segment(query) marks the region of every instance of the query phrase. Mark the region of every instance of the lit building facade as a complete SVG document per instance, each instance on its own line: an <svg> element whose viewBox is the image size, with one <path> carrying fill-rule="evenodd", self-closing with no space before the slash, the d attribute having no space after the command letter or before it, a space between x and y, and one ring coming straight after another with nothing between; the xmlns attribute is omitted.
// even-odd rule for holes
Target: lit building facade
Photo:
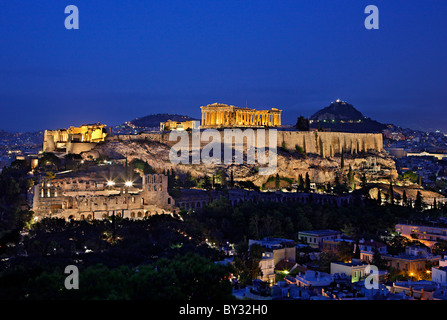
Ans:
<svg viewBox="0 0 447 320"><path fill-rule="evenodd" d="M171 130L180 131L186 130L199 129L200 127L200 121L196 120L180 121L174 121L168 120L168 121L160 123L160 131L173 131Z"/></svg>
<svg viewBox="0 0 447 320"><path fill-rule="evenodd" d="M216 103L201 107L202 115L201 128L214 128L237 127L251 127L255 128L270 127L277 127L281 126L281 110L274 108L270 110L259 110L248 108L240 108L235 106L217 103Z"/></svg>
<svg viewBox="0 0 447 320"><path fill-rule="evenodd" d="M90 150L98 143L103 142L109 133L105 125L97 123L99 124L83 125L76 127L71 126L67 129L51 130L45 130L43 146L43 152L61 152L77 154Z"/></svg>

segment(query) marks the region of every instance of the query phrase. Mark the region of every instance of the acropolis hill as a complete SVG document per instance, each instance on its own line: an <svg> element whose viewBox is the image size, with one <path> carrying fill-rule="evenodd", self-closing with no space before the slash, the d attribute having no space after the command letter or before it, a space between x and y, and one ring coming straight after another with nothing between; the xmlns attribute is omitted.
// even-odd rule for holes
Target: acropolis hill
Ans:
<svg viewBox="0 0 447 320"><path fill-rule="evenodd" d="M260 128L266 131L273 129L277 130L278 164L277 172L280 176L289 178L297 181L299 175L309 174L312 181L319 183L334 182L337 177L345 175L351 164L353 171L371 167L373 162L379 170L375 170L375 175L396 176L394 161L383 151L382 133L356 133L313 131L299 131L281 128L281 110L276 108L269 110L258 110L247 108L240 108L217 103L202 107L202 121L207 129L214 129L222 135L227 130L232 129L238 139L243 139L244 130L251 129L257 139ZM181 164L174 165L169 158L169 152L177 140L170 141L170 131L123 135L113 135L98 124L94 127L88 126L84 128L88 131L80 137L75 135L63 135L54 131L45 136L45 146L64 146L63 152L68 152L68 148L72 143L66 139L62 142L53 140L59 136L76 138L77 149L84 159L106 158L111 159L141 159L160 172L166 169L187 172L194 176L202 176L206 174L211 174L220 168L227 171L232 170L236 179L249 180L258 185L264 183L268 177L255 174L257 166L248 164L232 165L221 164L205 165ZM89 131L100 127L103 133L100 140L91 141ZM201 140L200 150L210 142ZM346 158L342 169L341 165L341 154ZM266 148L270 145L266 133ZM189 136L191 144L192 131L188 131ZM79 145L85 143L85 148ZM355 176L359 179L360 173ZM183 125L178 126L183 129Z"/></svg>
<svg viewBox="0 0 447 320"><path fill-rule="evenodd" d="M317 154L323 157L333 156L342 152L354 154L371 150L381 152L383 148L382 134L332 132L306 131L299 131L281 130L281 110L276 108L271 108L271 110L258 110L250 108L241 108L219 103L214 103L201 107L202 117L200 129L253 129L257 137L257 129L278 129L276 145L292 151L299 147L306 153ZM126 139L138 139L142 138L168 144L172 146L173 142L168 139L168 135L149 134L138 136L123 136L117 137L121 140ZM244 138L239 134L234 131L236 135L235 139ZM267 140L266 146L270 145Z"/></svg>

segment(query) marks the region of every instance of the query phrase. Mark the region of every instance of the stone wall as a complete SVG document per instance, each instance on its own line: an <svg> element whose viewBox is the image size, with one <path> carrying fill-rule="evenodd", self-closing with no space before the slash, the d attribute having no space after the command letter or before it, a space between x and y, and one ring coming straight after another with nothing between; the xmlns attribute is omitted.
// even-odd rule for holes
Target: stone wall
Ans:
<svg viewBox="0 0 447 320"><path fill-rule="evenodd" d="M307 132L295 131L285 131L277 130L277 147L283 147L289 150L295 150L297 145L305 151L303 152L317 154L323 157L331 157L342 152L354 154L371 150L375 150L381 152L383 149L383 138L381 133L357 133L335 132L323 132L311 131ZM158 134L156 133L149 133L147 134L110 136L106 139L110 141L143 140L157 141L171 146L177 143L177 141L169 141L169 133ZM265 130L265 144L269 147L268 134L268 130ZM256 139L258 129L245 129L252 130ZM207 141L201 141L202 148L210 142ZM221 138L226 130L220 130ZM248 133L243 129L238 129L243 133ZM243 135L235 135L239 138L243 138Z"/></svg>
<svg viewBox="0 0 447 320"><path fill-rule="evenodd" d="M289 131L278 131L278 146L282 146L290 150L294 150L298 146L302 148L304 152L317 154L323 157L329 157L343 152L354 154L371 150L382 151L383 147L383 139L382 134L362 133L328 132L323 132L311 131L307 132Z"/></svg>
<svg viewBox="0 0 447 320"><path fill-rule="evenodd" d="M82 152L86 152L92 150L97 144L98 143L88 142L67 142L66 145L66 153L69 154L81 154Z"/></svg>

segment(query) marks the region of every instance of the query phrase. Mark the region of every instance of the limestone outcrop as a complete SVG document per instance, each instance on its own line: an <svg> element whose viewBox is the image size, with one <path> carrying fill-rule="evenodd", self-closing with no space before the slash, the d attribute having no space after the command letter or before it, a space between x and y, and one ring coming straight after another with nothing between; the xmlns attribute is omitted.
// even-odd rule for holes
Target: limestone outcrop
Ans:
<svg viewBox="0 0 447 320"><path fill-rule="evenodd" d="M335 155L331 157L322 157L316 154L310 154L304 155L297 152L281 148L278 152L277 159L277 169L274 174L297 181L300 174L304 177L308 173L311 181L320 184L335 181L338 176L343 180L347 176L350 165L357 185L360 185L360 179L365 172L369 180L378 181L388 181L390 176L397 177L397 173L394 162L386 153L372 150L358 154L343 153L343 160L341 155ZM140 159L146 162L157 171L161 172L167 169L172 169L182 172L188 172L195 177L200 177L206 174L211 175L221 169L225 170L229 175L231 170L235 180L250 181L260 187L270 176L258 174L259 164L173 164L168 157L171 145L156 141L143 139L139 140L120 141L116 140L97 145L94 149L81 154L84 159L94 158L115 159L127 159L128 163L134 159Z"/></svg>

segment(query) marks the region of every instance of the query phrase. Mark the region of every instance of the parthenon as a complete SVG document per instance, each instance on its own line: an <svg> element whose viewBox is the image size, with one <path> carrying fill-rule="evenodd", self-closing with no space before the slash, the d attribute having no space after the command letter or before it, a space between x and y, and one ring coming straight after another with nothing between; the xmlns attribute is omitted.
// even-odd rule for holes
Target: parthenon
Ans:
<svg viewBox="0 0 447 320"><path fill-rule="evenodd" d="M216 103L201 107L202 113L202 117L201 128L213 128L236 127L279 127L281 124L281 110L274 108L270 110L259 110L248 108L241 108L225 104Z"/></svg>

